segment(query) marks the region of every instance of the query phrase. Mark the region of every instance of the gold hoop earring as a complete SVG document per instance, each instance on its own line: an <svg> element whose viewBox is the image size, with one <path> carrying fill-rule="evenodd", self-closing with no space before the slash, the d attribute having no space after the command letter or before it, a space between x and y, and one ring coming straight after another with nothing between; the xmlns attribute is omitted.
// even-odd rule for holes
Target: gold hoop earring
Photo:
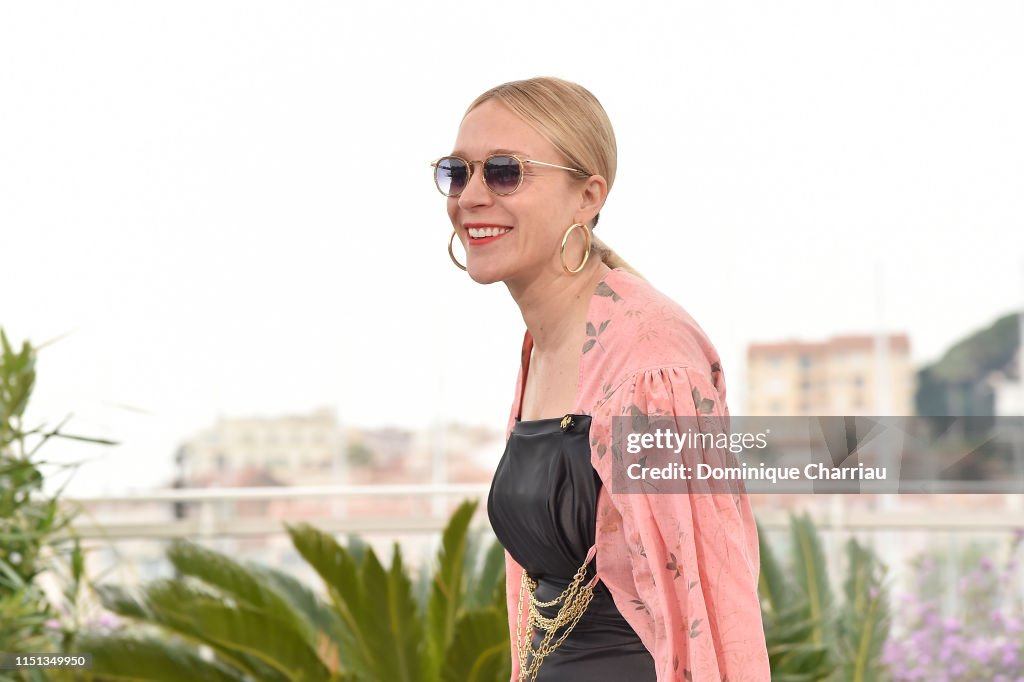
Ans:
<svg viewBox="0 0 1024 682"><path fill-rule="evenodd" d="M585 266L588 260L591 249L591 233L585 224L575 223L568 228L565 233L561 242L560 255L561 264L566 273L572 275L579 273ZM576 269L571 269L566 265L565 258L565 249L568 238L571 233L575 228L583 228L585 235L585 250L583 260Z"/></svg>
<svg viewBox="0 0 1024 682"><path fill-rule="evenodd" d="M453 242L457 232L454 228L449 241L448 248L448 252L451 259L454 264L463 271L467 271L467 268L457 261L453 251Z"/></svg>

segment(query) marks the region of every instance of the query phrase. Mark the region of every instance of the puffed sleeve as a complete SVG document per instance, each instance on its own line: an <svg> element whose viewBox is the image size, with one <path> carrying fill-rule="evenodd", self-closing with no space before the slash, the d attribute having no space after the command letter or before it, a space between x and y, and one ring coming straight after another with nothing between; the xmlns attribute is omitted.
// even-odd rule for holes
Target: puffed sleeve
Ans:
<svg viewBox="0 0 1024 682"><path fill-rule="evenodd" d="M675 433L728 431L728 411L721 367L715 362L713 373L687 366L646 369L635 373L613 389L598 413L606 418L595 420L597 454L612 453L610 474L616 478L611 491L612 506L621 518L621 531L640 604L622 612L645 609L650 617L642 620L646 632L637 631L654 655L658 682L673 680L763 682L771 679L758 594L759 557L757 531L749 501L739 482L721 483L657 480L621 485L626 467L631 462L651 463L625 450L620 430L613 440L611 416L616 416L620 428L675 424ZM690 444L663 454L690 468L701 462L714 466L727 464L728 448L720 449L707 440L693 439ZM634 613L631 622L640 623L640 617Z"/></svg>

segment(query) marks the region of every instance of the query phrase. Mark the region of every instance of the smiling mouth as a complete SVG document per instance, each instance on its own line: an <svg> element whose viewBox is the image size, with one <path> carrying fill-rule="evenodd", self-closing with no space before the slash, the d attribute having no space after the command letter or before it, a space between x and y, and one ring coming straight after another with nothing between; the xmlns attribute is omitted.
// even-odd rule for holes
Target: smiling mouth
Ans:
<svg viewBox="0 0 1024 682"><path fill-rule="evenodd" d="M511 231L511 228L499 227L469 227L467 230L468 236L472 239L482 239L501 235Z"/></svg>

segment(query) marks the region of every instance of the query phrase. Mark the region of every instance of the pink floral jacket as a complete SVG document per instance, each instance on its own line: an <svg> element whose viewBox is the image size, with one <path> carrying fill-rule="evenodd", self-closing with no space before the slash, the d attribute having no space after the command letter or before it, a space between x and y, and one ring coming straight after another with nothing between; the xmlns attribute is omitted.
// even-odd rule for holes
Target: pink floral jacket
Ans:
<svg viewBox="0 0 1024 682"><path fill-rule="evenodd" d="M638 413L696 416L697 412L728 417L724 376L718 354L701 328L684 309L639 277L619 268L609 271L595 289L589 304L574 413L591 415L591 462L602 480L596 520L596 556L598 576L608 588L618 608L654 657L658 681L731 682L764 682L771 679L758 594L759 552L756 526L747 495L611 493L611 417ZM506 553L508 614L512 649L512 681L519 679L516 637L519 589L523 569ZM520 406L533 340L527 330L506 438L511 434ZM523 633L528 632L528 609L523 609Z"/></svg>

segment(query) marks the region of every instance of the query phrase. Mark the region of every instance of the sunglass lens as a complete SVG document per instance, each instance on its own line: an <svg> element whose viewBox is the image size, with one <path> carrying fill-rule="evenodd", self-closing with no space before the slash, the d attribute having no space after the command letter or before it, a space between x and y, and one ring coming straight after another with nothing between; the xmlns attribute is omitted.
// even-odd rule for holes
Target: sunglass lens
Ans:
<svg viewBox="0 0 1024 682"><path fill-rule="evenodd" d="M495 156L486 161L483 168L484 178L491 190L499 194L507 194L516 190L520 184L522 170L518 160L509 156Z"/></svg>
<svg viewBox="0 0 1024 682"><path fill-rule="evenodd" d="M469 172L467 166L461 159L450 157L440 159L435 169L435 178L438 188L446 195L456 195L461 193L467 185Z"/></svg>

